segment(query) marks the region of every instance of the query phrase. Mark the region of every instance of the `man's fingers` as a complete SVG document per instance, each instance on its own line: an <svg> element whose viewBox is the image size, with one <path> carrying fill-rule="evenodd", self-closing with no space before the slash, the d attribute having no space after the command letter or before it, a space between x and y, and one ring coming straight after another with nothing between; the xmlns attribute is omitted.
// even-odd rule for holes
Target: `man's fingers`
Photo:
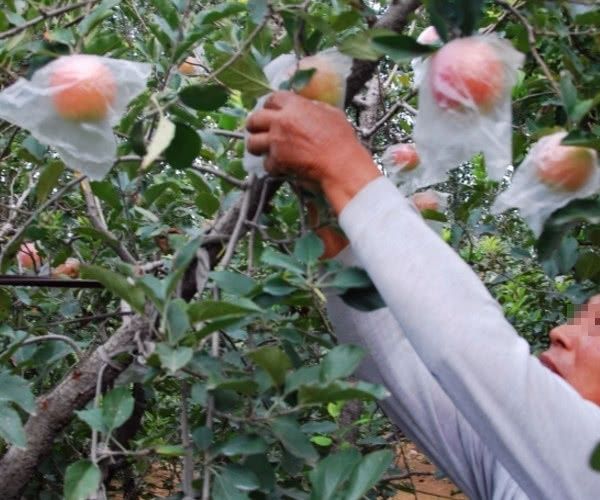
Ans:
<svg viewBox="0 0 600 500"><path fill-rule="evenodd" d="M279 91L275 92L269 96L264 105L264 109L270 109L277 110L281 109L288 103L300 97L296 94L289 91Z"/></svg>
<svg viewBox="0 0 600 500"><path fill-rule="evenodd" d="M246 126L247 130L252 133L259 133L268 131L271 123L275 117L276 111L272 110L265 109L261 109L251 114L247 121Z"/></svg>
<svg viewBox="0 0 600 500"><path fill-rule="evenodd" d="M269 151L269 136L267 132L259 133L251 134L248 138L246 144L248 151L253 154L259 156L263 154L267 154Z"/></svg>
<svg viewBox="0 0 600 500"><path fill-rule="evenodd" d="M271 174L275 175L279 173L280 173L279 170L278 165L275 160L273 156L269 155L265 158L264 164L265 170Z"/></svg>

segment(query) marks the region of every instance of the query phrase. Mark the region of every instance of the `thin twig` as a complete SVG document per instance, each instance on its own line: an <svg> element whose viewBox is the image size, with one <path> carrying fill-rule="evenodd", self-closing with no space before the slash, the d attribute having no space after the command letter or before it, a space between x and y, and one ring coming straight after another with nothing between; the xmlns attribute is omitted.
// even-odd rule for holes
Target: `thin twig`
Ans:
<svg viewBox="0 0 600 500"><path fill-rule="evenodd" d="M4 263L7 257L7 251L12 248L15 243L20 240L29 225L35 220L36 220L40 213L60 199L68 191L74 186L80 183L87 177L82 176L72 180L57 192L54 196L50 198L33 212L23 225L13 236L5 246L0 255L0 266Z"/></svg>
<svg viewBox="0 0 600 500"><path fill-rule="evenodd" d="M244 198L237 221L227 246L225 254L221 261L221 265L224 269L228 266L233 256L240 234L245 222L249 207L252 189L248 189L244 196ZM250 186L254 183L254 173L249 176L248 182Z"/></svg>
<svg viewBox="0 0 600 500"><path fill-rule="evenodd" d="M268 186L268 180L264 182L262 187L258 205L252 221L252 225L248 240L248 244L247 269L248 273L251 273L253 269L254 251L255 238L256 234L257 226L259 226L258 221L263 212L266 199L267 190Z"/></svg>
<svg viewBox="0 0 600 500"><path fill-rule="evenodd" d="M181 428L181 435L182 445L186 451L182 459L183 465L183 475L182 480L183 486L184 500L190 500L195 498L195 492L192 484L194 467L193 450L192 444L190 438L190 433L188 417L188 400L190 396L190 384L185 380L181 382L181 412L180 416Z"/></svg>
<svg viewBox="0 0 600 500"><path fill-rule="evenodd" d="M94 403L94 409L98 408L100 404L100 400L102 393L102 381L105 369L109 366L108 363L103 363L98 372L96 383ZM98 460L98 432L96 429L92 429L92 436L90 454L90 458L92 462L96 464Z"/></svg>
<svg viewBox="0 0 600 500"><path fill-rule="evenodd" d="M243 140L245 138L243 133L241 132L231 131L220 129L206 129L206 132L211 133L218 135L235 139L239 139Z"/></svg>
<svg viewBox="0 0 600 500"><path fill-rule="evenodd" d="M99 202L92 192L91 187L87 179L82 182L82 189L87 208L88 215L93 226L99 232L107 239L110 246L119 256L122 260L130 264L135 264L136 260L133 256L123 244L120 239L115 236L108 228Z"/></svg>
<svg viewBox="0 0 600 500"><path fill-rule="evenodd" d="M210 81L214 79L224 71L234 64L250 46L255 38L265 26L271 16L266 15L260 24L258 24L248 37L242 44L233 56L217 69L207 76L207 81Z"/></svg>
<svg viewBox="0 0 600 500"><path fill-rule="evenodd" d="M248 183L232 176L218 169L204 165L200 165L194 164L191 169L201 172L210 174L221 178L240 189L247 189Z"/></svg>
<svg viewBox="0 0 600 500"><path fill-rule="evenodd" d="M34 187L34 183L32 178L30 174L29 179L29 185L21 194L17 199L17 201L11 206L9 206L9 212L7 218L5 222L0 229L0 239L13 230L13 222L16 218L18 214L22 212L21 208L27 199L30 193ZM35 265L35 258L31 260ZM28 215L32 215L30 211Z"/></svg>
<svg viewBox="0 0 600 500"><path fill-rule="evenodd" d="M26 340L21 345L25 345L47 341L61 341L67 343L73 350L78 362L81 358L82 352L74 341L70 338L62 335L54 334L48 334L48 335L33 337Z"/></svg>
<svg viewBox="0 0 600 500"><path fill-rule="evenodd" d="M46 12L35 18L21 25L0 33L0 40L10 37L23 31L41 22L50 18L59 16L70 11L83 7L89 4L97 3L100 0L86 0L76 4L64 6L51 11Z"/></svg>
<svg viewBox="0 0 600 500"><path fill-rule="evenodd" d="M0 160L4 159L9 154L12 143L17 134L20 130L17 126L15 128L8 140L3 150L0 154Z"/></svg>
<svg viewBox="0 0 600 500"><path fill-rule="evenodd" d="M68 324L82 322L87 322L101 320L116 317L129 316L135 314L132 312L115 312L97 315L85 316L78 318L47 323L42 325L35 325L41 328L45 328L55 326Z"/></svg>
<svg viewBox="0 0 600 500"><path fill-rule="evenodd" d="M537 42L535 29L533 27L525 17L511 4L503 0L496 0L496 3L508 10L521 22L526 29L528 36L528 40L530 47L531 53L557 95L560 96L561 92L560 88L556 82L549 68L540 55L536 47Z"/></svg>
<svg viewBox="0 0 600 500"><path fill-rule="evenodd" d="M361 131L360 134L363 138L370 138L374 134L394 115L401 109L404 109L413 115L413 116L417 114L417 110L405 102L405 100L398 101L392 106L390 108L381 119L380 119L369 129ZM407 96L407 100L408 99L413 96Z"/></svg>

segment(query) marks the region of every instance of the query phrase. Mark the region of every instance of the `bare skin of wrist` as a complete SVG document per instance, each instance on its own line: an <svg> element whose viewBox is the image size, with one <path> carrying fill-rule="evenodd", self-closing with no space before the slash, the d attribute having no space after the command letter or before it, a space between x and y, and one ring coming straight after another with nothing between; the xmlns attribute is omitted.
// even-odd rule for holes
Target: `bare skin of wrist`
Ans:
<svg viewBox="0 0 600 500"><path fill-rule="evenodd" d="M345 206L369 183L382 175L365 149L361 157L347 162L342 174L332 178L323 179L321 183L321 188L332 210L336 215L340 214Z"/></svg>
<svg viewBox="0 0 600 500"><path fill-rule="evenodd" d="M358 140L352 127L343 111L324 103L309 100L290 92L275 92L266 101L263 109L252 114L247 123L247 128L250 133L247 143L248 150L255 155L265 155L265 169L272 174L296 176L303 180L315 182L320 186L336 215L340 213L349 201L365 186L381 174L374 163L369 152Z"/></svg>

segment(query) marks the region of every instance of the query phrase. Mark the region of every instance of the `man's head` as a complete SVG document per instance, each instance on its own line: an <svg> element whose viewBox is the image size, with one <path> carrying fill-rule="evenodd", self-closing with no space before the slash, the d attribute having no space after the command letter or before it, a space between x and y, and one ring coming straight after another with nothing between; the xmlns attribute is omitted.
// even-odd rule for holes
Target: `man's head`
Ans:
<svg viewBox="0 0 600 500"><path fill-rule="evenodd" d="M575 315L572 319L565 324L555 327L550 333L550 348L540 355L540 362L563 378L571 385L586 399L600 405L600 295L594 295Z"/></svg>

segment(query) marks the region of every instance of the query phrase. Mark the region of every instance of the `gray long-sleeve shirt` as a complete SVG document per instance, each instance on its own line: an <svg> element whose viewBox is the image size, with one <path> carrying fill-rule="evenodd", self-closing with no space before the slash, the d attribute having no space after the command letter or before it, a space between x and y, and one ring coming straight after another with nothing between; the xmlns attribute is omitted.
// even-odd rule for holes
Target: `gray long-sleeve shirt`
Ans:
<svg viewBox="0 0 600 500"><path fill-rule="evenodd" d="M363 314L346 306L337 298L329 300L328 309L335 328L342 341L361 344L370 352L359 373L362 377L385 384L392 395L383 404L386 411L471 498L511 499L515 498L584 500L600 498L600 475L589 468L589 457L600 436L600 407L584 399L565 381L547 369L530 353L528 345L505 319L500 308L471 269L424 223L421 217L389 181L383 177L370 182L342 211L339 221L353 247L345 257L354 258L366 269L389 308Z"/></svg>

